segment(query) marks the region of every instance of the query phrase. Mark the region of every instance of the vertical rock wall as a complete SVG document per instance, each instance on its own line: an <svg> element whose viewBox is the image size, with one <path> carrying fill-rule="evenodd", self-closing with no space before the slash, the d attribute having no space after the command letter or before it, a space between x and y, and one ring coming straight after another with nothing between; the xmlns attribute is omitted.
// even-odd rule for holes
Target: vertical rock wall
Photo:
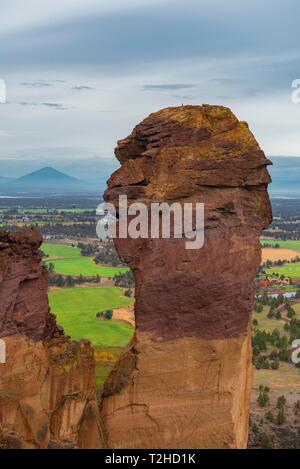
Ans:
<svg viewBox="0 0 300 469"><path fill-rule="evenodd" d="M102 414L110 448L243 448L247 445L249 401L251 382L251 312L254 294L254 278L260 263L259 235L271 221L271 210L267 190L270 178L266 168L269 163L246 124L238 121L228 108L204 105L168 108L152 114L136 127L130 136L117 143L116 155L122 166L111 176L105 199L118 207L118 196L127 194L130 203L138 201L148 205L152 202L201 202L205 204L205 244L200 250L186 250L185 239L116 239L115 243L120 256L133 270L136 282L136 333L132 342L124 353L105 385Z"/></svg>
<svg viewBox="0 0 300 469"><path fill-rule="evenodd" d="M12 233L0 232L0 338L4 341L6 348L6 362L0 364L0 448L98 448L102 446L102 438L95 386L95 367L92 347L86 341L74 342L65 337L61 328L56 326L55 318L49 311L47 292L47 274L41 265L41 256L39 249L42 239L34 230L20 233Z"/></svg>

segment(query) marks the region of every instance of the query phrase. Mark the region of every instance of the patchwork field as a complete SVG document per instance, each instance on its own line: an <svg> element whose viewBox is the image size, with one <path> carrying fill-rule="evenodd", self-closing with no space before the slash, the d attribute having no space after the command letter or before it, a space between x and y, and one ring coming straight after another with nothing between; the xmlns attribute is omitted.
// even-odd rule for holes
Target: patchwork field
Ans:
<svg viewBox="0 0 300 469"><path fill-rule="evenodd" d="M253 312L252 317L252 319L256 319L258 322L257 328L262 331L264 330L269 333L272 333L274 329L278 329L281 335L286 333L284 329L284 325L285 323L284 321L280 319L268 318L267 315L270 308L268 307L264 307L263 311L261 313ZM284 312L283 315L284 317Z"/></svg>
<svg viewBox="0 0 300 469"><path fill-rule="evenodd" d="M51 262L54 266L54 271L59 274L63 275L76 276L82 275L88 277L97 276L109 278L113 277L119 273L123 273L129 270L127 267L113 267L96 265L92 257L81 256L79 248L61 244L44 243L41 248L43 252L49 256L45 260L46 264Z"/></svg>
<svg viewBox="0 0 300 469"><path fill-rule="evenodd" d="M262 248L262 262L266 262L268 260L273 261L282 260L286 260L288 261L294 259L298 256L300 255L298 251L293 250L284 248Z"/></svg>
<svg viewBox="0 0 300 469"><path fill-rule="evenodd" d="M289 263L291 264L287 264L280 267L273 267L269 269L265 269L267 274L272 274L273 272L277 273L281 276L282 275L286 277L296 278L300 278L300 263Z"/></svg>
<svg viewBox="0 0 300 469"><path fill-rule="evenodd" d="M43 243L41 250L50 257L46 259L48 260L59 259L68 259L77 258L81 256L79 248L63 244Z"/></svg>
<svg viewBox="0 0 300 469"><path fill-rule="evenodd" d="M282 248L296 251L296 252L300 253L300 240L289 240L285 241L275 240L261 240L261 245L263 246L267 244L268 245L272 244L273 245L279 245L281 249ZM280 248L276 248L274 249L278 249Z"/></svg>
<svg viewBox="0 0 300 469"><path fill-rule="evenodd" d="M133 304L133 300L124 297L121 289L114 287L81 287L77 288L72 288L55 290L49 292L49 299L51 308L57 317L57 321L73 339L79 339L84 338L90 340L94 346L121 347L126 346L133 334L134 329L130 325L123 322L111 320L102 321L96 318L96 313L103 310L117 308Z"/></svg>

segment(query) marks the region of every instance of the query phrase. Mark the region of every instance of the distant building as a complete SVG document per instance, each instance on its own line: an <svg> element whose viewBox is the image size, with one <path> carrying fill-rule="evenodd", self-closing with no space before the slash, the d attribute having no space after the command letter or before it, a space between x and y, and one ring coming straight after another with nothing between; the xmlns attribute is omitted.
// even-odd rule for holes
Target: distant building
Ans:
<svg viewBox="0 0 300 469"><path fill-rule="evenodd" d="M270 284L270 282L269 281L265 279L266 280L260 280L259 283L259 287L262 288L267 288Z"/></svg>

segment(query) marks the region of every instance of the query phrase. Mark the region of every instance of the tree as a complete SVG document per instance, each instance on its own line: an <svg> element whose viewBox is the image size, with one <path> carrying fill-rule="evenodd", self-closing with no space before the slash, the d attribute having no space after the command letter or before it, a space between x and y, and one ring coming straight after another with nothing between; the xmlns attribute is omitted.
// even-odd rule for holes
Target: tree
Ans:
<svg viewBox="0 0 300 469"><path fill-rule="evenodd" d="M104 310L104 315L105 319L110 320L111 320L113 315L113 311L111 310L106 310L105 312Z"/></svg>
<svg viewBox="0 0 300 469"><path fill-rule="evenodd" d="M276 370L279 368L279 362L280 361L276 360L272 362L271 365L271 369Z"/></svg>
<svg viewBox="0 0 300 469"><path fill-rule="evenodd" d="M259 390L259 394L257 398L257 401L260 407L264 407L268 405L270 400L269 397L269 388L264 386L260 385Z"/></svg>
<svg viewBox="0 0 300 469"><path fill-rule="evenodd" d="M263 305L261 304L258 304L254 305L254 308L255 312L260 313L263 311Z"/></svg>
<svg viewBox="0 0 300 469"><path fill-rule="evenodd" d="M297 415L298 415L298 414L300 410L300 400L297 400L294 405L294 414Z"/></svg>
<svg viewBox="0 0 300 469"><path fill-rule="evenodd" d="M266 433L262 433L261 437L261 441L260 444L262 449L273 449L274 447L273 441L271 435L270 435Z"/></svg>
<svg viewBox="0 0 300 469"><path fill-rule="evenodd" d="M287 311L287 317L291 319L296 316L295 310L293 308L289 307Z"/></svg>
<svg viewBox="0 0 300 469"><path fill-rule="evenodd" d="M131 297L132 295L132 290L128 289L124 292L124 295L127 297Z"/></svg>
<svg viewBox="0 0 300 469"><path fill-rule="evenodd" d="M276 423L277 425L281 425L285 423L286 422L285 413L284 415L284 410L282 409L281 408L278 412L276 419Z"/></svg>
<svg viewBox="0 0 300 469"><path fill-rule="evenodd" d="M67 276L65 285L67 286L65 287L73 287L75 284L74 280L72 276Z"/></svg>
<svg viewBox="0 0 300 469"><path fill-rule="evenodd" d="M274 317L276 317L274 318L278 320L281 319L281 314L279 310L278 309L275 313Z"/></svg>
<svg viewBox="0 0 300 469"><path fill-rule="evenodd" d="M265 418L270 422L274 422L274 417L271 411L269 411L265 414Z"/></svg>
<svg viewBox="0 0 300 469"><path fill-rule="evenodd" d="M286 403L286 399L284 395L282 395L278 397L276 406L278 410L279 409L283 409Z"/></svg>
<svg viewBox="0 0 300 469"><path fill-rule="evenodd" d="M254 327L257 327L258 325L258 321L255 319L254 318L252 322ZM126 291L125 294L125 296L127 296L129 295L126 295Z"/></svg>

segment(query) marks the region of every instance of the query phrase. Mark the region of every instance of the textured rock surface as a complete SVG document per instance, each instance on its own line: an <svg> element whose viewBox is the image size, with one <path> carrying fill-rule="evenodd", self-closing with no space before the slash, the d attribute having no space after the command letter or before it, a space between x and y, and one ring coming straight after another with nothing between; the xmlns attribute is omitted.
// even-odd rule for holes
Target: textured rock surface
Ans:
<svg viewBox="0 0 300 469"><path fill-rule="evenodd" d="M267 190L270 179L266 167L269 163L246 124L238 121L228 108L204 105L168 108L151 115L136 127L128 138L117 143L116 155L123 166L111 176L105 199L118 207L118 196L126 194L130 202L201 202L205 204L205 244L200 250L186 250L185 239L116 239L115 243L119 254L134 271L136 282L136 335L106 383L102 408L102 413L109 446L115 448L244 448L247 443L249 398L251 375L250 317L254 293L254 277L260 265L260 232L271 222L271 212Z"/></svg>
<svg viewBox="0 0 300 469"><path fill-rule="evenodd" d="M6 345L6 363L0 365L0 447L9 448L47 448L62 447L95 448L102 447L99 414L95 396L95 369L93 349L87 342L74 342L65 337L61 329L56 326L54 316L49 313L47 294L47 274L40 265L41 257L38 249L43 239L34 231L28 231L23 233L11 234L0 232L0 336Z"/></svg>

